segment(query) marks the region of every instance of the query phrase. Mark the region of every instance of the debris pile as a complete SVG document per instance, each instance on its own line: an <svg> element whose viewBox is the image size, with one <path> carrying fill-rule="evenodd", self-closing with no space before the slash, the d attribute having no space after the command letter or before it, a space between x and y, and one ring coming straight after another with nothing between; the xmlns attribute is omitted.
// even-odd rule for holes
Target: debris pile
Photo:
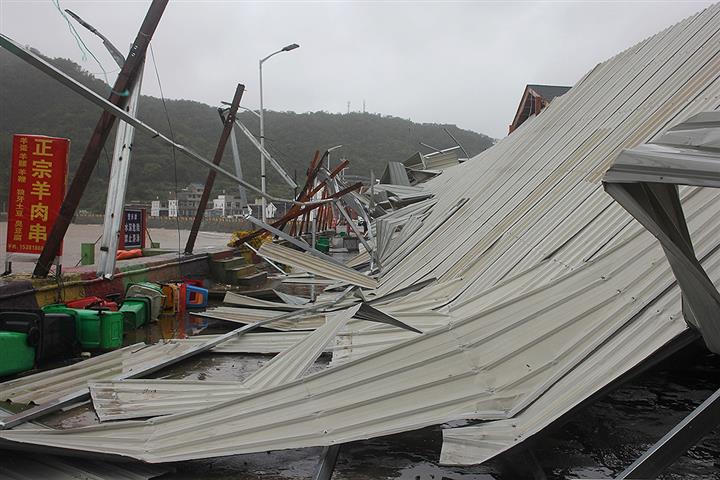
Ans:
<svg viewBox="0 0 720 480"><path fill-rule="evenodd" d="M671 243L661 243L604 191L601 179L621 151L652 141L698 112L717 109L720 92L720 5L715 5L597 65L566 93L489 150L461 163L455 150L390 164L378 183L365 190L342 184L316 156L292 214L271 225L250 217L259 230L236 240L236 247L267 231L283 242L262 244L257 255L331 281L315 302L301 304L290 298L275 303L229 294L226 305L202 314L246 324L226 335L172 342L163 348L176 348L181 357L232 345L252 351L262 344L277 342L279 355L245 382L234 384L126 379L126 367L117 366L117 374L99 376L81 364L71 369L75 387L91 395L102 425L64 430L6 429L0 435L6 445L79 453L96 452L155 463L280 449L339 444L462 419L483 421L473 426L445 429L441 462L465 465L483 462L529 438L654 355L679 346L710 330L683 314L682 294L674 273L679 256L666 260ZM678 190L699 271L705 271L709 285L720 283L720 190L696 186ZM361 241L364 251L344 264L303 239L314 219L344 218ZM41 377L0 385L2 398L39 398L43 402L56 403L68 390L50 391ZM332 363L318 373L305 373L321 352L332 352ZM349 210L368 221L367 236L358 231ZM274 330L248 337L257 325ZM718 135L717 119L713 117L708 134ZM115 421L152 416L148 421ZM320 207L325 212L313 217L309 212ZM324 188L320 203L312 200Z"/></svg>

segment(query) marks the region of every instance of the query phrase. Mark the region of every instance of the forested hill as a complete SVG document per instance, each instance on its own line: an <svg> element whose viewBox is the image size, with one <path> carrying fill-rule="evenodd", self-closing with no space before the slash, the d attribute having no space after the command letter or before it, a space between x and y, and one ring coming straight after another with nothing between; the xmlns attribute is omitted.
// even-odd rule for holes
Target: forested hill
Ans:
<svg viewBox="0 0 720 480"><path fill-rule="evenodd" d="M343 148L334 153L334 160L344 156L351 161L351 173L367 176L372 168L379 176L388 161L403 161L418 150L428 152L419 141L440 149L455 145L442 128L447 128L472 156L492 145L492 138L453 125L419 124L400 118L367 113L332 114L324 112L304 113L267 111L266 116L266 144L270 152L289 173L301 179L315 151L341 144ZM71 178L90 137L101 110L65 87L6 52L0 51L0 194L0 201L4 206L7 198L9 165L11 152L11 137L13 133L39 134L71 138L70 173ZM128 196L128 200L165 199L176 187L181 189L191 182L204 182L207 170L177 152L175 170L171 148L138 132L134 146ZM166 100L175 140L209 158L213 155L222 128L216 107L189 100ZM103 210L114 132L110 137L80 207L98 212ZM160 99L143 95L138 114L140 119L167 135L168 124ZM69 60L56 58L51 63L95 91L107 97L110 87ZM245 177L259 186L259 154L246 138L238 138ZM277 174L268 173L269 191L287 195L288 189ZM256 135L259 129L257 118L252 113L243 112L238 117ZM218 194L222 189L235 190L230 183L218 177L215 190ZM232 170L231 148L228 144L222 164ZM234 85L228 85L227 98L232 96ZM146 81L151 81L152 70L148 68Z"/></svg>

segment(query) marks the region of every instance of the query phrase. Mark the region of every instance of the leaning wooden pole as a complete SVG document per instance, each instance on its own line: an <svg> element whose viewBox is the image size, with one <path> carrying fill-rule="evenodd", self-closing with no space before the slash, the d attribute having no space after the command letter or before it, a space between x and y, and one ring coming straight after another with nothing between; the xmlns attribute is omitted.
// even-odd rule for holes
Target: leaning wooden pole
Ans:
<svg viewBox="0 0 720 480"><path fill-rule="evenodd" d="M238 83L230 108L224 121L224 127L217 146L213 160L213 165L220 165L225 147L232 131L241 99L244 91L244 85ZM185 254L192 254L197 236L214 183L216 175L215 170L210 170L206 179L205 185L185 248Z"/></svg>
<svg viewBox="0 0 720 480"><path fill-rule="evenodd" d="M45 245L34 270L33 275L37 277L46 277L49 271L58 250L77 209L108 136L115 123L116 116L104 110L97 124L70 185L57 218L46 241ZM124 109L129 99L128 94L137 77L139 71L143 63L148 46L167 5L168 0L153 0L122 68L114 84L108 101Z"/></svg>

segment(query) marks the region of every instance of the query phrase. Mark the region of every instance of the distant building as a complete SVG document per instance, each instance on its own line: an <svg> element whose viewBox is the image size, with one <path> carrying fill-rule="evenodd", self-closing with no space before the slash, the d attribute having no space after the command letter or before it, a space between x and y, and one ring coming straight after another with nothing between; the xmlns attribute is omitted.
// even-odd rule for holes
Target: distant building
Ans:
<svg viewBox="0 0 720 480"><path fill-rule="evenodd" d="M509 128L509 135L529 118L540 113L554 98L561 96L567 92L572 87L566 86L558 86L529 84L526 87L514 119Z"/></svg>
<svg viewBox="0 0 720 480"><path fill-rule="evenodd" d="M168 199L166 203L159 200L152 201L149 206L141 205L147 208L151 217L195 217L204 189L203 184L193 183L177 193L177 199ZM223 193L213 199L209 200L204 215L206 217L238 217L248 213L248 206L255 218L262 218L260 197L253 204L243 205L241 198ZM291 202L268 202L268 218L279 218L285 215L292 206Z"/></svg>
<svg viewBox="0 0 720 480"><path fill-rule="evenodd" d="M207 215L227 217L240 215L244 214L242 202L240 198L237 198L231 195L221 194L215 199L213 199L212 210L206 210Z"/></svg>
<svg viewBox="0 0 720 480"><path fill-rule="evenodd" d="M197 183L191 183L188 187L177 193L177 204L178 216L183 217L194 217L197 211L204 188L204 185Z"/></svg>

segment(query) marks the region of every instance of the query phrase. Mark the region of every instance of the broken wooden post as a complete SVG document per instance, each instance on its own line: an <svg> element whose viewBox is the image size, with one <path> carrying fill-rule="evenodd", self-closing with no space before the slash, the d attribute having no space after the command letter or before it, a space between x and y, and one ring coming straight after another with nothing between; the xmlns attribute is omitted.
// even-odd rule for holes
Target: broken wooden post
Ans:
<svg viewBox="0 0 720 480"><path fill-rule="evenodd" d="M231 106L224 121L224 127L217 146L213 160L213 165L220 165L225 147L233 129L236 115L244 90L244 85L238 84ZM205 185L185 248L184 253L188 255L192 253L197 236L205 211L214 183L216 173L214 170L210 170L206 179Z"/></svg>

